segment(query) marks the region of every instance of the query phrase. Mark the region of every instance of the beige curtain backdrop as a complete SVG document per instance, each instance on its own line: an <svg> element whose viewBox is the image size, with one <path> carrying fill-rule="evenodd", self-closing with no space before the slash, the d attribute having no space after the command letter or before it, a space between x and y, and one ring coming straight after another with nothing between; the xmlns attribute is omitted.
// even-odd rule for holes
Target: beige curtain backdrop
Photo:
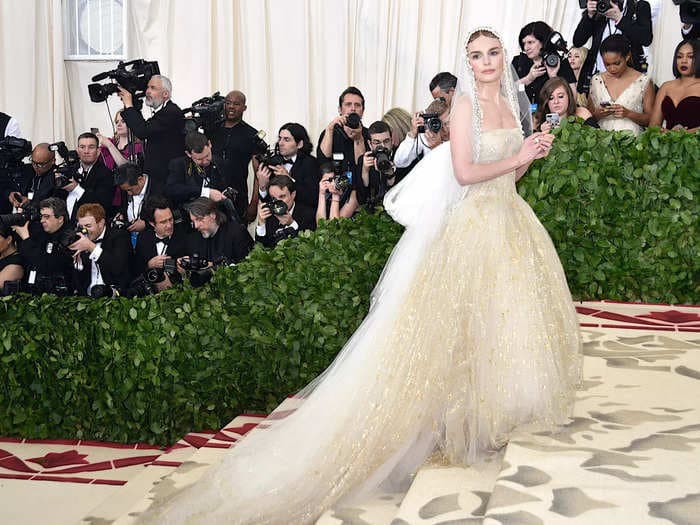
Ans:
<svg viewBox="0 0 700 525"><path fill-rule="evenodd" d="M128 26L127 57L158 60L162 73L170 77L174 86L173 98L183 109L200 97L239 88L248 96L248 110L243 118L255 127L266 130L271 141L282 123L293 120L307 126L314 144L323 128L336 113L338 94L349 85L360 87L366 98L366 124L380 118L385 111L397 105L411 111L423 109L430 100L427 84L437 71L459 71L464 35L473 25L491 25L503 34L511 55L518 51L517 36L521 27L529 21L543 20L560 30L569 43L581 13L575 0L212 0L126 0ZM24 136L35 142L65 139L72 146L78 133L96 126L108 134L111 128L105 104L90 103L86 86L94 74L113 68L117 62L64 61L61 0L0 0L0 109L19 118ZM664 0L655 28L652 73L657 84L671 78L671 54L680 37L677 9L670 0ZM112 115L120 106L118 97L109 98Z"/></svg>

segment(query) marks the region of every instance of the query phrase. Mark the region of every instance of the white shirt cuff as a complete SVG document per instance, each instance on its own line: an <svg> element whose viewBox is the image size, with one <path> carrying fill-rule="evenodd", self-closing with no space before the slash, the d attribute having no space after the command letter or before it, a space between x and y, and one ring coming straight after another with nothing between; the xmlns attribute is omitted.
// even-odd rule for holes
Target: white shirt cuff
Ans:
<svg viewBox="0 0 700 525"><path fill-rule="evenodd" d="M96 246L92 252L89 256L90 260L95 262L99 259L101 255L103 250L101 246L100 245L96 245Z"/></svg>
<svg viewBox="0 0 700 525"><path fill-rule="evenodd" d="M256 227L256 235L263 237L266 235L266 224L262 223L264 224L258 224Z"/></svg>
<svg viewBox="0 0 700 525"><path fill-rule="evenodd" d="M201 197L205 197L209 198L210 196L210 188L206 187L203 187L200 194Z"/></svg>

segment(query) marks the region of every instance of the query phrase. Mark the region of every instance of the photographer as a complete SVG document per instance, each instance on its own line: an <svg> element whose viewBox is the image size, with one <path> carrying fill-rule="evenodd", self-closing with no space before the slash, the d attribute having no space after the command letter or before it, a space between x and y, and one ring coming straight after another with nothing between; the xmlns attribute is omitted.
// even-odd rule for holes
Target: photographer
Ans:
<svg viewBox="0 0 700 525"><path fill-rule="evenodd" d="M245 215L247 204L246 188L242 185L240 180L234 180L231 174L230 165L217 156L213 155L211 143L204 134L195 131L187 134L185 141L185 155L171 161L169 165L169 173L166 194L171 200L175 207L183 209L187 203L198 197L207 197L218 203L222 202L229 198L223 193L228 187L232 188L235 194L235 210L239 218Z"/></svg>
<svg viewBox="0 0 700 525"><path fill-rule="evenodd" d="M205 197L199 197L187 205L187 211L196 231L189 234L186 241L186 254L191 258L196 255L207 260L211 266L221 262L230 263L237 263L244 259L253 247L253 240L241 223L229 221L224 213L212 199Z"/></svg>
<svg viewBox="0 0 700 525"><path fill-rule="evenodd" d="M22 165L21 178L18 187L9 190L9 194L6 193L6 197L10 204L14 208L20 208L29 201L38 202L52 196L55 188L54 179L51 173L55 165L55 153L49 149L49 144L45 143L40 143L33 148L31 155L31 165Z"/></svg>
<svg viewBox="0 0 700 525"><path fill-rule="evenodd" d="M55 293L63 295L71 294L73 290L73 263L72 254L68 249L73 233L70 228L65 201L54 197L40 201L39 207L41 230L30 233L29 223L19 226L12 226L14 230L22 240L20 247L20 251L25 261L25 270L24 281L28 287L29 291L36 293Z"/></svg>
<svg viewBox="0 0 700 525"><path fill-rule="evenodd" d="M141 168L135 164L127 163L119 166L116 171L115 178L115 183L119 187L122 194L120 200L121 204L118 212L114 219L118 221L126 223L126 230L132 234L132 243L134 243L136 235L142 232L146 229L146 223L143 216L143 211L147 204L151 191L150 178L142 172Z"/></svg>
<svg viewBox="0 0 700 525"><path fill-rule="evenodd" d="M443 142L449 141L449 107L446 102L436 98L426 109L424 113L417 112L412 119L411 128L407 135L397 148L394 157L394 163L396 167L410 170L415 164L434 148ZM433 115L433 119L437 118L437 121L432 122L427 127L423 115ZM437 128L439 121L439 131L432 131Z"/></svg>
<svg viewBox="0 0 700 525"><path fill-rule="evenodd" d="M520 31L518 40L522 52L517 56L513 57L512 64L515 69L520 82L524 87L531 104L536 104L543 85L548 79L558 76L563 78L571 85L572 90L576 90L576 77L566 57L561 57L556 50L550 50L550 37L554 31L549 25L542 21L527 23ZM544 55L548 53L558 57L555 65L548 64L544 59Z"/></svg>
<svg viewBox="0 0 700 525"><path fill-rule="evenodd" d="M335 160L335 155L342 155L343 167L350 171L354 171L357 165L357 160L368 148L369 134L361 122L365 107L365 100L359 89L351 86L344 90L339 97L339 115L333 118L319 137L317 152L318 163L331 162Z"/></svg>
<svg viewBox="0 0 700 525"><path fill-rule="evenodd" d="M8 226L0 224L0 296L5 294L5 283L19 282L22 278L24 274L23 264L24 264L23 258L19 253L12 228Z"/></svg>
<svg viewBox="0 0 700 525"><path fill-rule="evenodd" d="M99 155L99 142L97 136L89 132L79 134L77 152L80 161L77 171L69 176L65 184L61 186L57 185L55 195L65 200L71 221L75 221L78 208L83 204L92 203L100 204L105 210L110 209L114 193L113 174L104 164ZM56 174L56 181L60 180L60 176Z"/></svg>
<svg viewBox="0 0 700 525"><path fill-rule="evenodd" d="M605 68L602 57L599 52L602 41L612 34L621 34L627 37L631 43L633 68L645 73L646 69L643 46L649 46L653 40L651 10L650 4L645 0L611 0L607 2L598 0L588 0L582 14L573 36L573 46L580 47L585 45L588 40L593 39L591 44L578 81L578 93L589 93L591 78L597 72L603 72ZM597 8L605 6L609 5L609 9L601 13Z"/></svg>
<svg viewBox="0 0 700 525"><path fill-rule="evenodd" d="M122 116L126 124L136 137L145 140L144 155L144 170L152 179L153 191L159 193L163 192L168 175L168 165L171 160L182 155L184 147L184 119L181 109L171 100L172 88L170 80L162 75L153 75L148 82L145 98L146 105L150 107L154 114L146 121L141 112L134 107L132 93L120 87L119 93L125 107Z"/></svg>
<svg viewBox="0 0 700 525"><path fill-rule="evenodd" d="M400 182L409 169L397 169L393 162L393 148L391 134L391 129L385 122L377 121L370 125L369 132L371 150L362 155L359 161L361 167L357 178L358 198L359 205L366 205L371 209L378 204L389 189Z"/></svg>
<svg viewBox="0 0 700 525"><path fill-rule="evenodd" d="M73 256L75 281L78 294L92 296L93 288L98 285L112 286L122 290L130 283L129 262L131 251L130 236L124 229L107 227L106 222L105 210L99 203L82 204L77 212L78 224L86 233L78 233L78 239L67 247L75 252Z"/></svg>
<svg viewBox="0 0 700 525"><path fill-rule="evenodd" d="M247 109L246 96L241 91L233 90L226 95L224 103L224 122L212 132L210 137L214 155L220 157L231 166L231 176L240 188L239 195L248 202L248 175L249 165L253 162L253 172L257 170L257 161L254 156L257 134L257 130L243 120L244 113ZM252 221L256 212L256 207L248 208L245 215L241 215L241 219L245 222Z"/></svg>
<svg viewBox="0 0 700 525"><path fill-rule="evenodd" d="M432 79L429 85L429 89L434 99L441 99L446 103L448 108L451 107L452 99L454 95L457 84L457 77L449 72L440 72Z"/></svg>
<svg viewBox="0 0 700 525"><path fill-rule="evenodd" d="M143 213L144 218L151 227L139 235L135 251L133 268L136 275L141 274L149 270L159 270L164 269L167 259L176 260L186 254L186 234L183 228L175 225L170 204L165 197L153 196L149 201ZM172 283L171 276L168 272L164 272L164 280L156 287L160 290L170 287Z"/></svg>
<svg viewBox="0 0 700 525"><path fill-rule="evenodd" d="M327 220L352 217L359 209L359 205L357 197L357 191L353 185L347 178L340 163L325 163L320 166L321 175L321 179L319 183L319 196L316 214L316 220Z"/></svg>
<svg viewBox="0 0 700 525"><path fill-rule="evenodd" d="M259 203L256 230L256 241L270 248L274 247L280 240L291 237L295 237L299 231L315 229L316 225L314 210L302 202L295 202L296 192L295 182L288 175L276 175L270 179L269 184L270 201Z"/></svg>
<svg viewBox="0 0 700 525"><path fill-rule="evenodd" d="M17 119L3 112L0 112L0 139L7 137L14 137L21 138L21 133L19 123Z"/></svg>
<svg viewBox="0 0 700 525"><path fill-rule="evenodd" d="M272 166L259 166L257 172L257 183L260 200L268 201L268 185L271 177L283 175L289 176L295 183L297 197L296 201L314 210L318 203L318 196L317 191L319 180L319 168L316 159L311 155L312 147L308 133L302 125L297 123L286 123L280 129L278 133L277 151L284 160L284 164Z"/></svg>

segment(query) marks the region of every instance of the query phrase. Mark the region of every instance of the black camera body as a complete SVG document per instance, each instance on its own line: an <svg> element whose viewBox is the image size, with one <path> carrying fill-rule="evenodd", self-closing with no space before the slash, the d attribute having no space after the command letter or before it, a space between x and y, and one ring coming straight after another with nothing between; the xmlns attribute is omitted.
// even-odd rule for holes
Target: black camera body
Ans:
<svg viewBox="0 0 700 525"><path fill-rule="evenodd" d="M194 253L188 257L183 258L180 263L182 268L187 271L200 271L208 268L209 262L205 257L201 256L197 253Z"/></svg>
<svg viewBox="0 0 700 525"><path fill-rule="evenodd" d="M288 207L286 203L281 200L275 199L265 204L264 203L263 207L268 208L274 215L278 216L285 215L288 211Z"/></svg>
<svg viewBox="0 0 700 525"><path fill-rule="evenodd" d="M424 125L418 126L417 133L424 133L428 130L434 133L438 133L442 128L442 122L439 117L438 113L423 113L419 115L424 121Z"/></svg>
<svg viewBox="0 0 700 525"><path fill-rule="evenodd" d="M560 63L564 56L568 51L567 43L559 32L553 31L543 43L542 49L540 53L545 64L550 67L557 67Z"/></svg>
<svg viewBox="0 0 700 525"><path fill-rule="evenodd" d="M28 201L23 204L21 211L17 213L5 214L0 215L0 226L5 226L9 227L16 226L20 226L28 222L35 222L39 220L40 216L40 212L36 205Z"/></svg>
<svg viewBox="0 0 700 525"><path fill-rule="evenodd" d="M144 273L144 277L147 282L152 284L156 284L164 281L166 274L171 275L177 273L177 268L176 261L171 257L167 257L164 261L162 268L150 268Z"/></svg>
<svg viewBox="0 0 700 525"><path fill-rule="evenodd" d="M118 93L118 87L120 86L130 92L134 98L133 102L136 109L140 109L149 81L152 76L160 74L159 67L157 61L146 61L141 58L126 62L120 61L115 69L98 74L92 77L93 83L88 85L88 89L91 101L97 103L106 101L108 97L112 94ZM98 82L107 78L111 79L115 82L104 84L99 84Z"/></svg>
<svg viewBox="0 0 700 525"><path fill-rule="evenodd" d="M69 184L73 180L79 183L82 182L82 178L78 172L80 165L79 157L76 150L69 150L63 141L48 145L50 150L59 154L63 162L55 167L54 172L57 176L55 182L57 188L62 188Z"/></svg>
<svg viewBox="0 0 700 525"><path fill-rule="evenodd" d="M264 131L260 130L256 135L254 145L254 154L256 159L262 164L268 167L285 165L285 159L263 139L266 135Z"/></svg>
<svg viewBox="0 0 700 525"><path fill-rule="evenodd" d="M225 120L224 111L225 99L218 91L209 97L204 97L193 102L191 107L183 109L182 112L185 119L185 132L197 131L201 127L204 133L207 137L212 132L214 128L222 124Z"/></svg>
<svg viewBox="0 0 700 525"><path fill-rule="evenodd" d="M686 24L700 24L700 0L673 0L673 3L680 6L679 11L681 21Z"/></svg>
<svg viewBox="0 0 700 525"><path fill-rule="evenodd" d="M63 248L68 249L69 246L75 242L80 239L80 236L88 236L88 230L83 226L78 225L75 229L67 231L60 239L60 243Z"/></svg>
<svg viewBox="0 0 700 525"><path fill-rule="evenodd" d="M379 146L372 150L372 155L375 159L377 168L381 173L386 174L392 172L394 168L393 164L391 160L391 152L386 148L382 146Z"/></svg>
<svg viewBox="0 0 700 525"><path fill-rule="evenodd" d="M20 189L22 176L23 159L32 153L32 143L24 139L10 136L0 139L0 187L11 187L16 189Z"/></svg>
<svg viewBox="0 0 700 525"><path fill-rule="evenodd" d="M345 125L351 129L358 129L361 124L361 118L359 114L353 112L346 115L346 121Z"/></svg>

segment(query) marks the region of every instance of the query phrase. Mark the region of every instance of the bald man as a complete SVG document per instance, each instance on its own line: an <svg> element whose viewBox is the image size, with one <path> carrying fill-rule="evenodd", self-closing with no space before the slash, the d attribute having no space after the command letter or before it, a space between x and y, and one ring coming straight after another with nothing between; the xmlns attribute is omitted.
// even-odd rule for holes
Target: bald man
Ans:
<svg viewBox="0 0 700 525"><path fill-rule="evenodd" d="M15 184L9 184L3 188L3 210L7 210L13 207L19 207L28 201L38 202L51 196L54 191L54 178L51 173L55 165L55 153L49 149L49 143L40 143L35 146L31 154L31 164L23 166L19 178Z"/></svg>

